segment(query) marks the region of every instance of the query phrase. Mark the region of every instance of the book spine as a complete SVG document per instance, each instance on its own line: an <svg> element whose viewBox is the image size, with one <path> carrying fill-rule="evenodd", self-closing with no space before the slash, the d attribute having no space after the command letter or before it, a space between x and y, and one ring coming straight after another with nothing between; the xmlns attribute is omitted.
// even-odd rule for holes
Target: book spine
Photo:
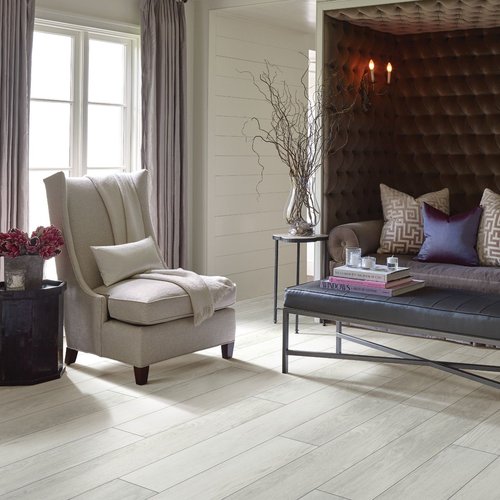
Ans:
<svg viewBox="0 0 500 500"><path fill-rule="evenodd" d="M376 288L394 288L403 285L407 284L412 283L412 279L410 276L386 282L378 282L367 280L353 279L330 276L329 281L334 283L358 285L362 284L364 286Z"/></svg>
<svg viewBox="0 0 500 500"><path fill-rule="evenodd" d="M367 279L361 280L357 280L348 278L343 278L335 276L330 276L329 279L330 282L340 284L355 285L359 285L362 280L364 286L376 288L385 288L386 284L383 282L371 281Z"/></svg>
<svg viewBox="0 0 500 500"><path fill-rule="evenodd" d="M325 288L332 289L338 291L347 292L362 293L373 294L383 296L392 296L392 292L391 289L366 287L367 286L353 284L353 285L346 284L334 283L328 280L321 280L320 285L321 288Z"/></svg>
<svg viewBox="0 0 500 500"><path fill-rule="evenodd" d="M387 275L379 273L362 272L358 272L354 269L334 269L334 277L348 278L360 280L366 280L385 283L387 282Z"/></svg>

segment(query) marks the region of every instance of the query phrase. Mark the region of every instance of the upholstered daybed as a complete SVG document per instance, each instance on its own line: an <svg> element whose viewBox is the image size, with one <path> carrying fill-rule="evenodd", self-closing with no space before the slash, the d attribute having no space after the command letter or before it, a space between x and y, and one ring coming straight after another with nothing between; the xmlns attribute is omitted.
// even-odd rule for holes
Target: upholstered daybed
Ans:
<svg viewBox="0 0 500 500"><path fill-rule="evenodd" d="M425 280L427 285L443 288L453 288L486 292L500 293L500 220L498 216L500 204L500 196L490 190L486 189L479 204L483 209L476 246L479 251L478 265L461 265L444 261L417 261L422 240L414 244L402 242L387 241L388 237L403 239L405 234L415 234L415 228L392 230L387 228L391 201L398 209L393 211L397 216L396 225L401 222L401 206L414 201L418 211L422 209L422 197L444 193L447 197L447 190L428 194L416 199L381 184L382 202L384 210L385 220L375 220L356 222L338 225L330 231L328 246L331 259L331 267L344 264L346 246L361 247L363 255L374 255L379 263L385 264L387 257L393 254L399 258L399 265L410 267L413 278ZM397 250L406 248L412 250L405 253ZM394 201L398 195L402 195L401 199ZM452 247L455 244L451 241L447 243ZM439 204L435 199L430 203Z"/></svg>

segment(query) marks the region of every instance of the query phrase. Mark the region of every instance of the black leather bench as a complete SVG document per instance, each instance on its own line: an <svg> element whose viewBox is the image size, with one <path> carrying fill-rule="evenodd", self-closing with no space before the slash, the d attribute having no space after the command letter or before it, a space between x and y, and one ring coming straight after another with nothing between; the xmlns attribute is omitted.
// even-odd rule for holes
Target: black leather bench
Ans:
<svg viewBox="0 0 500 500"><path fill-rule="evenodd" d="M409 364L418 364L430 366L495 387L500 389L500 382L471 373L465 370L475 370L500 372L499 366L458 363L430 360L349 335L342 332L342 323L352 323L370 327L382 328L392 333L422 334L428 336L481 343L500 347L500 294L482 293L453 289L447 289L428 287L396 297L385 297L374 295L338 291L320 288L318 281L290 287L286 290L283 311L283 373L288 373L288 356L292 355ZM336 353L294 350L289 348L288 342L290 313L336 321ZM342 353L342 338L397 356L397 358L390 357L348 354Z"/></svg>

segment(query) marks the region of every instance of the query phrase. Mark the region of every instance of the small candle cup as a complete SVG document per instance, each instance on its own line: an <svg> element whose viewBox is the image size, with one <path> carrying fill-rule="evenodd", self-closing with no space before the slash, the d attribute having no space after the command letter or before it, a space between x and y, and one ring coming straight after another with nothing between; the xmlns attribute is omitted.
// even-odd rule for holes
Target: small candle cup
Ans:
<svg viewBox="0 0 500 500"><path fill-rule="evenodd" d="M347 247L346 250L346 265L350 267L360 267L361 265L361 248L355 247Z"/></svg>
<svg viewBox="0 0 500 500"><path fill-rule="evenodd" d="M364 269L371 270L375 269L376 263L376 258L374 257L369 256L367 257L363 257L362 260L361 267Z"/></svg>
<svg viewBox="0 0 500 500"><path fill-rule="evenodd" d="M387 266L388 270L394 270L398 268L398 258L393 256L387 258Z"/></svg>

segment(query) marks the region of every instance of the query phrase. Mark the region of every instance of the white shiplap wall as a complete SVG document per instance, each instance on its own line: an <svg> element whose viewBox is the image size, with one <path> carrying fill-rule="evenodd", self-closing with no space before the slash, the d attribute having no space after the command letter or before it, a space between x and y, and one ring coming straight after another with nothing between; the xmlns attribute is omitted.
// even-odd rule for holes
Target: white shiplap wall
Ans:
<svg viewBox="0 0 500 500"><path fill-rule="evenodd" d="M273 288L274 242L271 235L288 231L282 214L290 188L288 169L280 161L273 146L259 145L265 167L263 179L258 188L260 197L255 190L260 178L260 169L250 144L242 135L242 126L249 117L254 116L264 120L269 117L269 106L258 93L245 71L258 75L264 68L265 59L282 67L284 78L292 85L297 85L307 62L304 56L310 47L310 38L300 33L214 12L210 18L208 110L208 142L206 224L206 265L208 273L226 275L237 283L239 299L271 293ZM280 244L280 289L295 282L296 246ZM305 279L305 247L303 244L301 264L302 279Z"/></svg>

